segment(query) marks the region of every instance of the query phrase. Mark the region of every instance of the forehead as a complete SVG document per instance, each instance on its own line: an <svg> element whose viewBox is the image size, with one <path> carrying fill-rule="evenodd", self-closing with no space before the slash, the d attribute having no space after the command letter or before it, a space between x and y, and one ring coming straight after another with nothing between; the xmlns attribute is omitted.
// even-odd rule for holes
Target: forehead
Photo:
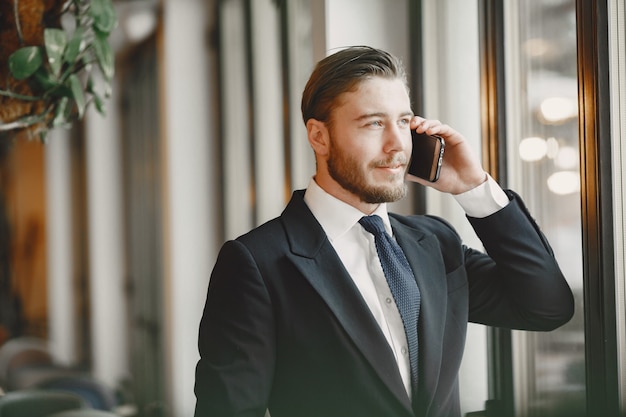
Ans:
<svg viewBox="0 0 626 417"><path fill-rule="evenodd" d="M369 113L376 113L393 114L397 113L404 114L411 111L410 100L407 88L403 80L399 78L369 77L356 84L354 88L338 96L335 109L338 111L347 111Z"/></svg>

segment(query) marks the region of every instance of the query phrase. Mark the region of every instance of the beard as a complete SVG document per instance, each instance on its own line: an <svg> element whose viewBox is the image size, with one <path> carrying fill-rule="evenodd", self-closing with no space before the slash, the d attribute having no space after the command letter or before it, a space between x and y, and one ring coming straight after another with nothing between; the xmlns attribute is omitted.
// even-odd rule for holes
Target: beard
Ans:
<svg viewBox="0 0 626 417"><path fill-rule="evenodd" d="M370 204L378 204L398 201L407 195L407 186L404 180L399 184L393 183L394 179L398 174L390 174L389 179L390 183L385 185L375 185L368 182L366 173L360 162L348 153L342 151L335 145L335 141L331 138L327 166L330 176L340 185L345 189L360 198L361 201ZM369 164L366 168L369 171L381 166L387 166L396 164L399 160L404 163L404 157L392 156L386 160L376 161Z"/></svg>

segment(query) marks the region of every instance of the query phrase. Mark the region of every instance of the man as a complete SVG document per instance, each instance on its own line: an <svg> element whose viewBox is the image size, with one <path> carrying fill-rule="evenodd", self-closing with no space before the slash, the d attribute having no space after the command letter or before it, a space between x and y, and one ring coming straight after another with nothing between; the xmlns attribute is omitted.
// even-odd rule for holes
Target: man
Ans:
<svg viewBox="0 0 626 417"><path fill-rule="evenodd" d="M412 115L405 74L400 62L389 53L368 47L353 47L338 52L317 63L301 98L303 117L316 159L316 173L305 191L296 191L281 216L222 246L211 277L199 335L200 358L196 372L196 417L262 416L268 408L272 417L411 417L460 417L457 375L462 357L468 321L518 329L551 330L567 322L573 313L573 297L549 246L516 194L503 191L485 172L461 134L439 122ZM387 212L386 203L400 199L406 194L405 173L412 149L410 129L443 137L447 144L439 181L433 183L409 178L443 192L451 193L466 211L468 218L486 248L487 254L464 246L453 228L441 219L430 216L400 216ZM403 277L408 289L398 296L395 281L387 282L389 261L384 248L400 244L396 256L408 260ZM363 216L376 215L391 239L373 233Z"/></svg>

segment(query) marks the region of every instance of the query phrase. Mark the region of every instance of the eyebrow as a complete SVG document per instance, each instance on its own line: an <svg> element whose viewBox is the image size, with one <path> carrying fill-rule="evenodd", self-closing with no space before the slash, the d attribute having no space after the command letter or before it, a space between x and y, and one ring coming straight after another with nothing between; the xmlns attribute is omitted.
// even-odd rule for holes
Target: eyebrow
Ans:
<svg viewBox="0 0 626 417"><path fill-rule="evenodd" d="M374 113L370 113L364 114L360 116L354 120L359 121L371 118L382 117L388 117L387 113L380 112L376 112ZM410 116L411 117L414 115L413 112L408 111L401 114L400 113L400 117Z"/></svg>

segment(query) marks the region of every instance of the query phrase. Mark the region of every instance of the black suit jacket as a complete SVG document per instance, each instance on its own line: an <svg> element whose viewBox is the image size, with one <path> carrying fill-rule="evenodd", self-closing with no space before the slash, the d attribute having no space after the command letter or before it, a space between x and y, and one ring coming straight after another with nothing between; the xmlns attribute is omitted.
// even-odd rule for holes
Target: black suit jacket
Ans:
<svg viewBox="0 0 626 417"><path fill-rule="evenodd" d="M463 352L468 321L519 329L551 330L567 322L573 313L573 297L547 242L517 196L510 192L511 204L485 219L469 219L489 255L464 246L454 229L445 221L431 216L390 216L395 236L406 255L415 274L422 296L419 330L420 349L418 394L412 404L406 393L392 351L366 304L319 224L303 201L303 191L296 191L281 216L224 245L211 275L207 300L200 326L199 339L200 358L196 371L196 417L262 416L268 407L272 417L409 417L413 416L454 417L460 416L457 375Z"/></svg>

